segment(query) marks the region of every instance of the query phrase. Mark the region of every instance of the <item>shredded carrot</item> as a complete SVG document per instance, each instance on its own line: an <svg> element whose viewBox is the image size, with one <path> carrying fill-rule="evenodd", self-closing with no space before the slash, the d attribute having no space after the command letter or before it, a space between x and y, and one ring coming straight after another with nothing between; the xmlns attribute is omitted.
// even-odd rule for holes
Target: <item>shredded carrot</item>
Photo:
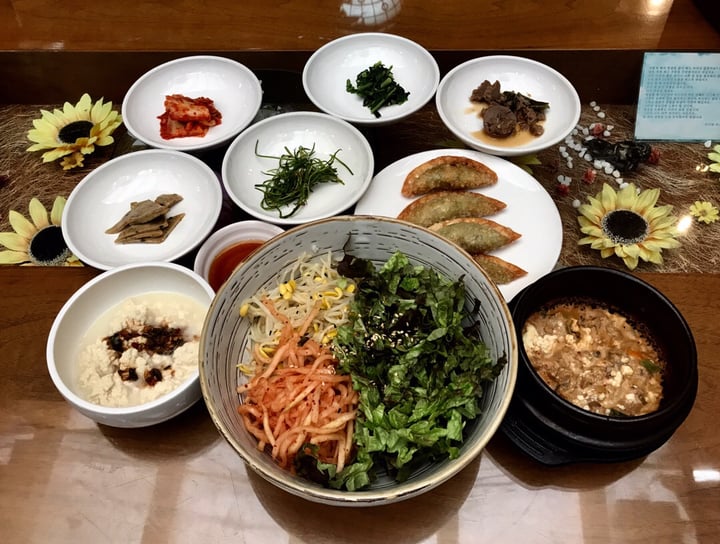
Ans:
<svg viewBox="0 0 720 544"><path fill-rule="evenodd" d="M267 309L283 326L279 336L280 341L271 358L259 350L253 350L256 371L250 381L237 389L245 396L238 410L247 429L258 441L258 449L268 449L280 466L292 470L295 456L306 443L318 446L318 458L321 462L335 464L339 473L350 459L352 451L352 439L359 394L353 389L350 376L335 374L337 361L328 347L304 336L318 311L317 307L298 328L294 329L287 318L278 312L270 299L264 299L263 303Z"/></svg>

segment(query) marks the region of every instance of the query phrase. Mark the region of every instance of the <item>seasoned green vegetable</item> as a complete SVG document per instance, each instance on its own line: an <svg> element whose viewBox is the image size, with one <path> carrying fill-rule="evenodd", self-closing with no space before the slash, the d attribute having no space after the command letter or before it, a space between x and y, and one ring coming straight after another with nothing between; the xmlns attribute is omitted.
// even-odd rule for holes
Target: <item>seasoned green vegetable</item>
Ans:
<svg viewBox="0 0 720 544"><path fill-rule="evenodd" d="M338 272L359 282L350 313L350 323L339 328L332 348L340 362L338 371L351 373L354 386L360 393L359 411L355 426L355 443L358 451L355 461L338 474L328 471L329 486L351 490L360 489L371 482L376 470L383 470L400 482L423 464L437 459L458 457L467 423L478 416L483 385L498 375L505 361L492 360L465 307L466 295L463 280L452 281L429 268L411 265L407 257L398 251L379 271L369 262L348 257L339 265ZM317 465L319 471L329 468Z"/></svg>
<svg viewBox="0 0 720 544"><path fill-rule="evenodd" d="M357 94L363 98L363 106L367 106L376 118L381 117L380 108L391 105L403 103L407 101L409 93L395 81L392 71L392 67L385 67L383 63L379 61L357 75L355 86L348 78L346 85L346 92Z"/></svg>
<svg viewBox="0 0 720 544"><path fill-rule="evenodd" d="M281 218L290 217L306 204L310 194L317 185L324 183L344 183L338 176L334 163L338 162L352 175L350 168L341 160L337 156L340 150L335 151L326 161L315 156L315 146L308 148L301 146L291 152L286 146L285 151L280 157L258 154L258 141L256 141L255 154L259 157L279 160L278 167L262 173L271 177L260 184L254 186L264 194L260 207L266 210L276 210ZM283 213L283 207L295 205L290 212Z"/></svg>

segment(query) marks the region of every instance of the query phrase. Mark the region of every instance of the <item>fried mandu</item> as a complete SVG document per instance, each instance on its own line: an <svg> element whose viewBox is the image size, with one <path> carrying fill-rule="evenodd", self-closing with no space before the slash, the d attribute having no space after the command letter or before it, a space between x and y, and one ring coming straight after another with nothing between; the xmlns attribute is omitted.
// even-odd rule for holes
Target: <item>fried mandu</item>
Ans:
<svg viewBox="0 0 720 544"><path fill-rule="evenodd" d="M439 222L455 218L482 217L495 214L506 208L506 204L501 201L476 192L462 191L438 191L420 197L409 204L398 214L398 219L404 220L420 226L427 227Z"/></svg>
<svg viewBox="0 0 720 544"><path fill-rule="evenodd" d="M482 218L459 218L444 221L431 225L429 229L447 238L471 254L491 252L517 240L521 235L510 228L488 219Z"/></svg>
<svg viewBox="0 0 720 544"><path fill-rule="evenodd" d="M527 271L517 266L494 255L481 253L472 255L473 258L487 274L494 283L499 284L507 284L526 275Z"/></svg>
<svg viewBox="0 0 720 544"><path fill-rule="evenodd" d="M131 202L131 208L118 222L105 231L108 234L118 234L114 242L119 244L138 243L162 243L186 214L182 213L168 217L167 214L173 206L183 200L183 196L176 194L163 194L152 200L147 199L139 202Z"/></svg>
<svg viewBox="0 0 720 544"><path fill-rule="evenodd" d="M409 173L404 181L401 191L402 195L409 198L426 194L434 191L451 190L460 190L477 189L495 184L498 179L497 173L485 165L468 157L454 156L441 156L420 164Z"/></svg>

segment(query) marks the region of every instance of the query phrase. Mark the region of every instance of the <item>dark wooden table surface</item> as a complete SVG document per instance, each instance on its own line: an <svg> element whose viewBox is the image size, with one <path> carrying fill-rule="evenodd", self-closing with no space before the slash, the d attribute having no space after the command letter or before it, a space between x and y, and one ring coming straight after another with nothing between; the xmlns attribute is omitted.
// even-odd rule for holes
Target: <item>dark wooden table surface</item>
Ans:
<svg viewBox="0 0 720 544"><path fill-rule="evenodd" d="M667 444L645 458L627 463L546 468L532 461L497 434L477 460L446 484L417 498L377 509L343 509L313 504L278 490L252 473L217 433L202 402L178 418L149 429L125 430L98 426L72 409L55 390L45 367L45 344L52 320L73 292L101 271L90 268L0 267L0 524L1 543L201 542L338 543L392 542L462 543L715 543L720 537L720 435L716 430L720 404L720 368L716 362L720 337L720 233L716 222L687 236L682 247L661 266L642 266L635 272L665 293L682 311L696 338L700 376L699 394L691 414ZM624 133L630 134L643 52L657 50L720 51L717 17L702 0L530 1L372 1L130 2L100 3L24 0L0 4L0 105L4 132L0 139L0 220L7 231L7 209L25 210L38 185L44 184L44 194L65 194L98 162L89 161L84 171L30 170L23 137L39 105L54 107L85 92L120 102L129 85L141 73L164 60L198 52L220 53L244 62L267 81L265 105L304 100L298 74L311 51L341 35L365 31L393 32L416 40L432 51L444 72L462 60L494 52L508 52L542 60L563 72L576 86L584 106L583 123L591 122L588 101L600 101ZM678 145L661 145L665 161L639 175L638 182L658 184L681 212L695 199L719 201L720 181L694 170L708 153L701 143ZM445 136L432 104L392 133L369 131L379 167L409 153L434 148ZM600 189L576 184L569 198L554 193L556 175L570 175L555 148L544 152L534 174L556 200L568 240L577 227L572 202ZM566 241L559 265L599 262L597 255ZM236 220L236 210L224 209L223 221Z"/></svg>

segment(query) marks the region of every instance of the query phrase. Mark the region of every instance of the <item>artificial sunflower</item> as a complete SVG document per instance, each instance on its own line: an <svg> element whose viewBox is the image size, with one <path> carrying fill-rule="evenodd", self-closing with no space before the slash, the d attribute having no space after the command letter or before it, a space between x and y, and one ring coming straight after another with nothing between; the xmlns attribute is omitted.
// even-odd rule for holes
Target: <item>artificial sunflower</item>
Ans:
<svg viewBox="0 0 720 544"><path fill-rule="evenodd" d="M709 170L713 172L720 173L720 145L715 145L710 153L708 153L708 158L710 161Z"/></svg>
<svg viewBox="0 0 720 544"><path fill-rule="evenodd" d="M0 251L0 264L18 264L28 266L82 266L81 262L69 249L62 234L61 226L61 219L66 200L62 197L56 197L50 214L37 198L32 198L29 205L30 220L15 210L10 210L8 218L14 232L0 232L0 243L8 249Z"/></svg>
<svg viewBox="0 0 720 544"><path fill-rule="evenodd" d="M112 102L103 102L102 98L93 104L91 97L86 92L75 106L66 101L62 110L56 109L52 111L41 110L42 118L33 120L33 128L27 134L28 139L35 143L26 150L30 152L49 149L42 156L43 162L50 162L63 157L62 166L65 171L83 165L85 155L92 153L96 146L107 146L115 141L111 135L122 122L121 115L112 109Z"/></svg>
<svg viewBox="0 0 720 544"><path fill-rule="evenodd" d="M607 258L614 254L623 259L626 266L632 271L637 267L639 260L659 264L663 263L662 250L679 247L680 243L677 239L676 219L671 213L673 206L655 206L660 194L659 189L650 189L639 192L633 183L616 192L610 185L604 184L602 191L594 197L588 197L589 203L580 206L578 220L585 237L579 240L580 245L590 245L592 249L600 250L602 258Z"/></svg>
<svg viewBox="0 0 720 544"><path fill-rule="evenodd" d="M690 214L698 219L698 221L707 224L717 221L720 216L718 209L711 202L705 201L695 201L690 207Z"/></svg>

